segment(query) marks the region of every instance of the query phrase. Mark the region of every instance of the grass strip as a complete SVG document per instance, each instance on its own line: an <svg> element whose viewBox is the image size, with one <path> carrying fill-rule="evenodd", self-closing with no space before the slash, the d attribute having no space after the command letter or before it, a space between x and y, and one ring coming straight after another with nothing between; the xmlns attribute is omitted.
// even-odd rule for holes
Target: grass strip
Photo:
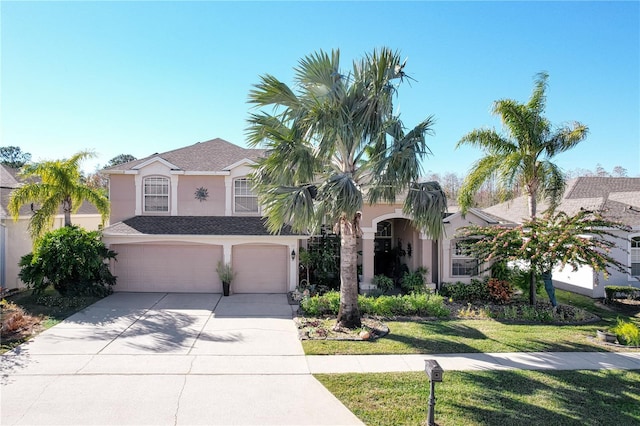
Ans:
<svg viewBox="0 0 640 426"><path fill-rule="evenodd" d="M511 370L507 371L445 371L442 382L435 385L435 420L438 425L497 425L627 425L640 424L640 371L603 370L597 371L534 371ZM317 379L367 425L425 425L428 411L429 383L425 373L406 373L334 374L315 375Z"/></svg>

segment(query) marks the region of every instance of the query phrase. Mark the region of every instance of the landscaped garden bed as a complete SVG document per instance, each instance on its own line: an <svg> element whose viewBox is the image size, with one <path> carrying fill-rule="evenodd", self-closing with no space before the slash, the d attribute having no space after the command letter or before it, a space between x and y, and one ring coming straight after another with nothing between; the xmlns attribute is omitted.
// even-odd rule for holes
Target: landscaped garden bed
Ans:
<svg viewBox="0 0 640 426"><path fill-rule="evenodd" d="M1 346L0 353L8 351L29 339L40 332L55 325L69 316L94 303L102 297L86 296L61 297L53 288L49 288L39 295L34 295L31 290L24 290L8 295L0 301Z"/></svg>

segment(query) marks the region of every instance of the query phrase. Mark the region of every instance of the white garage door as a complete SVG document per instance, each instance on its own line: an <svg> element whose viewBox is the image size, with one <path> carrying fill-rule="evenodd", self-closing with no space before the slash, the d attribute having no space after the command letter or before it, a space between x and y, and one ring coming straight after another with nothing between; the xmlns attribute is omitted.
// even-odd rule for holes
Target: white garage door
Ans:
<svg viewBox="0 0 640 426"><path fill-rule="evenodd" d="M222 246L186 245L150 245L138 244L136 245L114 245L110 247L118 253L117 260L114 265L114 273L117 277L117 283L113 290L118 291L167 292L184 292L217 293L222 292L222 286L216 271L217 262L222 259Z"/></svg>
<svg viewBox="0 0 640 426"><path fill-rule="evenodd" d="M287 255L288 250L287 246L275 245L239 245L233 247L232 257L233 261L233 267L236 275L232 284L232 292L237 293L285 293L287 290L287 283L288 265L287 261L291 262Z"/></svg>

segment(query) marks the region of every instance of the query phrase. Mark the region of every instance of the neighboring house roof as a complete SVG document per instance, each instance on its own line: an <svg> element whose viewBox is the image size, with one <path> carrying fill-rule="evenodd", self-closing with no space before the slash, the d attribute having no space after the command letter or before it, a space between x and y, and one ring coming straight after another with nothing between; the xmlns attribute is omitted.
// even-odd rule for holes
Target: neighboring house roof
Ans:
<svg viewBox="0 0 640 426"><path fill-rule="evenodd" d="M218 216L135 216L129 219L114 224L104 229L104 234L113 235L218 235L273 236L264 225L265 218L260 217ZM285 236L296 235L289 227L284 227L280 234Z"/></svg>
<svg viewBox="0 0 640 426"><path fill-rule="evenodd" d="M512 224L510 221L506 221L502 218L489 214L482 210L477 208L469 208L467 212L474 214L481 219L485 221L489 224L503 224L506 222ZM456 215L462 215L461 210L458 205L450 206L449 205L448 209L443 218L443 223L450 223Z"/></svg>
<svg viewBox="0 0 640 426"><path fill-rule="evenodd" d="M598 211L605 217L632 227L640 227L640 178L612 177L579 177L568 182L562 201L556 210L565 212L570 215L574 215L582 209ZM529 217L527 196L520 196L510 201L502 203L483 209L485 213L514 222L520 223ZM540 201L538 205L538 212L542 212L549 207L547 201Z"/></svg>
<svg viewBox="0 0 640 426"><path fill-rule="evenodd" d="M13 168L0 164L0 217L4 218L9 216L8 209L9 198L11 191L19 186L19 183L16 177L19 169Z"/></svg>
<svg viewBox="0 0 640 426"><path fill-rule="evenodd" d="M8 206L11 192L22 185L23 181L20 177L19 172L20 169L13 168L0 164L0 217L4 219L11 216L8 211ZM95 206L85 201L80 207L76 214L99 214ZM31 215L32 213L30 204L26 204L21 207L20 212L20 216ZM62 209L61 207L58 214L62 214Z"/></svg>
<svg viewBox="0 0 640 426"><path fill-rule="evenodd" d="M137 166L155 158L159 158L175 166L180 170L189 171L204 171L208 172L225 171L229 170L229 167L243 160L247 159L253 161L264 155L265 150L261 149L246 149L219 138L203 142L199 142L193 145L161 153L157 153L141 159L106 168L103 171L107 173L117 171L122 171L133 170Z"/></svg>

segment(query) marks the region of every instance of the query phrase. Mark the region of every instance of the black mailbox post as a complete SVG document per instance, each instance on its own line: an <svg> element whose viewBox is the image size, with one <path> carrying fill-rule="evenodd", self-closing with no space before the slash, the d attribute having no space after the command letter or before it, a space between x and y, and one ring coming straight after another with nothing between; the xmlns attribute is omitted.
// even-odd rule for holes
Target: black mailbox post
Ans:
<svg viewBox="0 0 640 426"><path fill-rule="evenodd" d="M443 370L436 360L430 359L425 359L425 372L429 378L430 384L430 390L429 403L427 425L430 426L435 426L434 416L435 398L435 382L442 382L443 378Z"/></svg>

